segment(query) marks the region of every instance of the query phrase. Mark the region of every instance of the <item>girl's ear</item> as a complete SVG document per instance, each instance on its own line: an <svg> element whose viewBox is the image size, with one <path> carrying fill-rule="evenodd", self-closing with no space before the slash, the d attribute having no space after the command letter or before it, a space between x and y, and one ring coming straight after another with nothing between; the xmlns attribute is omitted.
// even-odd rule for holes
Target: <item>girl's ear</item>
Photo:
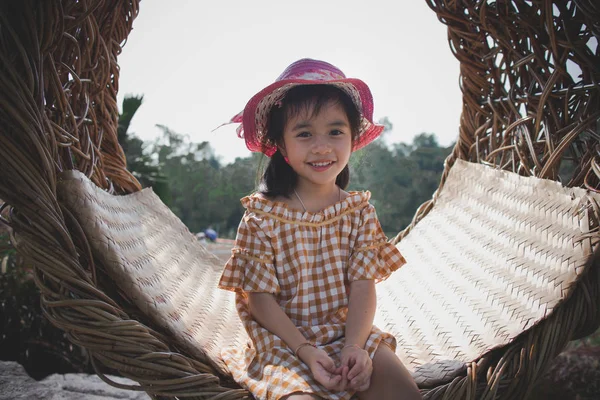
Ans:
<svg viewBox="0 0 600 400"><path fill-rule="evenodd" d="M286 150L285 152L285 147L283 145L279 145L278 147L278 151L285 157L287 157Z"/></svg>

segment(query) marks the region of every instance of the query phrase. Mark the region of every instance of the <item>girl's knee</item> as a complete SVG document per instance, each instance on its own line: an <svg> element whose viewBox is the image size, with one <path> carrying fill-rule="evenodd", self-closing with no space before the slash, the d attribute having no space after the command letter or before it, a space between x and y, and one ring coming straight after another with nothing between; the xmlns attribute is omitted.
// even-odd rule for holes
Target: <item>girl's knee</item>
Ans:
<svg viewBox="0 0 600 400"><path fill-rule="evenodd" d="M398 391L399 396L396 396L396 398L404 400L422 400L423 398L416 384L413 386L404 387L403 386L402 391Z"/></svg>
<svg viewBox="0 0 600 400"><path fill-rule="evenodd" d="M419 389L407 368L402 363L390 347L382 344L378 348L373 359L373 373L371 381L371 386L375 385L381 387L377 388L372 388L380 395L372 398L382 398L410 400L421 400L422 396Z"/></svg>
<svg viewBox="0 0 600 400"><path fill-rule="evenodd" d="M281 399L283 400L317 400L321 399L317 396L307 393L293 393L291 394L286 396Z"/></svg>

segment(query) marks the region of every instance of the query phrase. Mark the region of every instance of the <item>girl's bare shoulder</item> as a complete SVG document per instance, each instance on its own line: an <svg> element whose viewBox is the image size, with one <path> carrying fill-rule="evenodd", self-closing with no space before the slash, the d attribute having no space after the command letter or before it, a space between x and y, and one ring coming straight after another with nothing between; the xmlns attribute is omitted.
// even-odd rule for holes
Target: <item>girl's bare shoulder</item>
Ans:
<svg viewBox="0 0 600 400"><path fill-rule="evenodd" d="M301 210L300 206L294 198L290 198L282 195L271 197L265 195L259 192L257 192L253 195L260 199L275 205L279 204L289 209L297 209Z"/></svg>
<svg viewBox="0 0 600 400"><path fill-rule="evenodd" d="M344 190L341 190L340 195L340 200L342 200L342 201L346 199L346 198L350 196L350 193Z"/></svg>

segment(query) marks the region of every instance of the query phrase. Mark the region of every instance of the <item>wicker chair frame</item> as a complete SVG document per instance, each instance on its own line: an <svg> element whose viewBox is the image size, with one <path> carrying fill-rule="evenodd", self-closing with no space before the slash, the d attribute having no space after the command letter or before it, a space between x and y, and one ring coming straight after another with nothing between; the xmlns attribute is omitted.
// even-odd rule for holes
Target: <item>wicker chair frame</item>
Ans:
<svg viewBox="0 0 600 400"><path fill-rule="evenodd" d="M55 196L59 172L76 168L109 193L122 194L141 190L138 182L126 169L125 156L117 140L118 57L138 13L138 0L113 1L67 0L48 2L28 1L4 1L0 6L0 196L5 202L0 209L10 208L9 218L0 220L12 228L12 239L19 253L33 266L45 316L66 333L72 342L87 348L99 376L111 383L103 373L115 371L140 383L126 388L147 391L153 399L174 397L236 399L249 396L226 377L219 376L206 360L193 360L169 342L169 338L154 329L113 286L101 267L95 261L82 228ZM522 175L562 181L567 186L600 191L600 49L600 6L593 0L531 0L465 1L425 0L447 27L450 47L460 63L460 85L464 96L458 141L446 163L440 189L456 159L491 165ZM526 398L549 362L571 340L591 333L600 324L600 278L597 268L590 268L564 305L506 347L490 352L469 367L466 375L423 393L427 399L505 399ZM435 205L436 195L419 208L410 226L393 239L397 244ZM571 173L565 178L565 165Z"/></svg>

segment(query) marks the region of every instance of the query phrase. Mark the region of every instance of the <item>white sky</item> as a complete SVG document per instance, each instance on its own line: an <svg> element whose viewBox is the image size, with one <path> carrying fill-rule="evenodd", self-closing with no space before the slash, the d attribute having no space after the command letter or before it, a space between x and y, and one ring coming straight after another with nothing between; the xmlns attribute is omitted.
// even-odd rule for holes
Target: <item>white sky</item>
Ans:
<svg viewBox="0 0 600 400"><path fill-rule="evenodd" d="M234 124L210 132L241 110L252 95L275 80L290 62L306 57L325 60L339 67L347 76L362 79L370 86L375 102L374 120L387 116L395 127L385 141L410 143L414 136L422 132L435 133L441 145L448 145L457 138L461 101L458 79L459 72L458 63L448 47L446 28L423 0L370 0L286 1L264 0L256 1L230 0L214 1L178 0L168 4L160 0L142 0L139 13L119 60L121 66L119 107L125 94L144 94L144 101L133 120L129 130L144 140L152 140L161 134L156 124L166 125L177 133L189 135L192 141L208 141L225 163L250 154L242 139L237 138Z"/></svg>

